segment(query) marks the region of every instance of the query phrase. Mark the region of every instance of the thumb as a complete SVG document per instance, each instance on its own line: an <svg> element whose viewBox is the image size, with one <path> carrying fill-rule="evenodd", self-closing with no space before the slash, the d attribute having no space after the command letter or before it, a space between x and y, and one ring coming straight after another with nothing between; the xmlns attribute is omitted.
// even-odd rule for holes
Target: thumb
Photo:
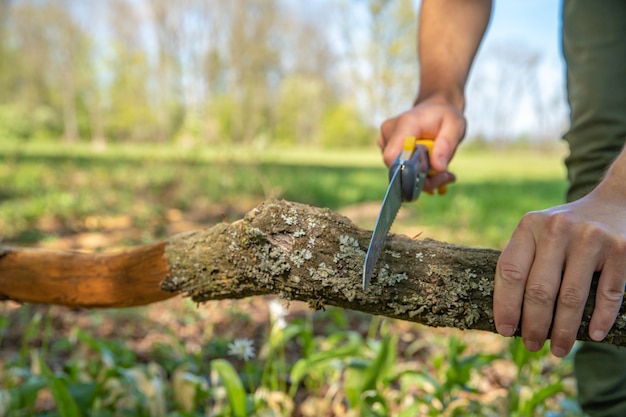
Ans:
<svg viewBox="0 0 626 417"><path fill-rule="evenodd" d="M454 154L458 145L461 141L465 133L465 123L464 119L461 121L456 120L453 122L444 122L441 127L435 139L433 147L433 155L431 155L431 160L432 168L438 172L446 172L448 165Z"/></svg>

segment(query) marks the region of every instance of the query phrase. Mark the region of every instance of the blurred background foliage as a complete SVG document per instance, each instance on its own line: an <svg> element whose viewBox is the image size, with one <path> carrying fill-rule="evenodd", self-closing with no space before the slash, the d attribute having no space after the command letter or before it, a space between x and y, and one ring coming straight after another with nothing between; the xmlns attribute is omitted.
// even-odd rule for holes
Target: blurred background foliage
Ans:
<svg viewBox="0 0 626 417"><path fill-rule="evenodd" d="M374 129L368 114L389 114L395 103L411 103L416 91L415 32L416 11L412 0L348 2L317 1L310 4L286 0L241 0L216 4L205 0L117 0L102 2L35 0L0 0L0 138L21 141L47 140L65 143L90 142L96 147L123 142L169 142L191 147L215 143L337 146L371 144Z"/></svg>

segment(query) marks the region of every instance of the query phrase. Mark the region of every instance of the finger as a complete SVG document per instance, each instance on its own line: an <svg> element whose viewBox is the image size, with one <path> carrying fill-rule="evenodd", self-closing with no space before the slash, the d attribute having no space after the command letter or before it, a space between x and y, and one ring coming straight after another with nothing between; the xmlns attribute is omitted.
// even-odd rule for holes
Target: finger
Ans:
<svg viewBox="0 0 626 417"><path fill-rule="evenodd" d="M384 150L384 140L382 135L381 133L378 137L376 142L378 146L381 150Z"/></svg>
<svg viewBox="0 0 626 417"><path fill-rule="evenodd" d="M494 319L498 333L504 336L512 336L515 332L520 319L524 290L529 272L534 258L535 248L534 238L530 232L519 226L515 231L510 241L502 252L497 263L494 284L494 299L493 303Z"/></svg>
<svg viewBox="0 0 626 417"><path fill-rule="evenodd" d="M385 121L381 127L381 132L383 144L383 159L387 166L390 166L395 160L402 150L404 139L410 136L421 137L422 133L418 123L413 118L405 114Z"/></svg>
<svg viewBox="0 0 626 417"><path fill-rule="evenodd" d="M402 150L402 146L403 142L396 140L388 141L383 151L383 157L384 161L387 166L391 166L401 152Z"/></svg>
<svg viewBox="0 0 626 417"><path fill-rule="evenodd" d="M588 245L580 245L569 254L558 294L557 304L551 334L551 352L558 357L564 357L571 349L576 339L581 320L595 267L594 263L589 261Z"/></svg>
<svg viewBox="0 0 626 417"><path fill-rule="evenodd" d="M595 306L589 326L589 335L592 340L599 341L603 340L613 325L622 304L625 286L626 255L622 254L619 256L608 257L599 278L595 301Z"/></svg>
<svg viewBox="0 0 626 417"><path fill-rule="evenodd" d="M427 177L424 183L423 190L427 192L431 192L446 184L452 183L456 181L456 177L453 173L449 172L443 172Z"/></svg>
<svg viewBox="0 0 626 417"><path fill-rule="evenodd" d="M392 136L395 129L395 126L400 116L395 116L397 117L390 118L383 121L380 128L381 138L383 139L383 143L387 143L385 142Z"/></svg>
<svg viewBox="0 0 626 417"><path fill-rule="evenodd" d="M429 120L434 116L426 117L416 113L406 112L399 116L395 122L394 129L387 138L387 142L384 157L389 166L402 150L404 142L407 137L413 137L417 139L435 139L435 134L429 131L428 126L432 124L432 120Z"/></svg>
<svg viewBox="0 0 626 417"><path fill-rule="evenodd" d="M464 137L465 133L466 124L463 117L447 117L443 122L435 139L433 154L431 157L431 161L433 168L437 171L442 172L446 171L449 162L452 158L458 145Z"/></svg>
<svg viewBox="0 0 626 417"><path fill-rule="evenodd" d="M561 283L562 271L565 259L565 251L560 240L563 234L553 233L544 233L541 241L537 243L535 258L532 265L525 288L522 315L522 338L527 349L534 352L540 350L546 341L554 313L555 304Z"/></svg>

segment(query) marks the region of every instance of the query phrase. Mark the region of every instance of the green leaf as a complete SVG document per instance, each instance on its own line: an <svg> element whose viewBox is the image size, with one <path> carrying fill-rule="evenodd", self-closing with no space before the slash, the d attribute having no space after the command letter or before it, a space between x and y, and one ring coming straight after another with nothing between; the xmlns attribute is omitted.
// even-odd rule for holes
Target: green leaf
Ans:
<svg viewBox="0 0 626 417"><path fill-rule="evenodd" d="M108 344L103 341L95 339L85 334L82 330L78 330L77 335L78 339L99 353L101 357L101 361L106 368L115 368L116 362L116 357L111 350L108 345Z"/></svg>
<svg viewBox="0 0 626 417"><path fill-rule="evenodd" d="M362 392L370 390L376 390L377 382L387 374L388 368L395 360L395 350L392 345L394 341L389 337L384 337L381 341L379 349L376 356L364 373L364 379L363 384L361 387Z"/></svg>
<svg viewBox="0 0 626 417"><path fill-rule="evenodd" d="M96 397L98 386L97 382L75 382L68 385L68 389L73 398L74 398L79 409L84 410L92 408L94 402Z"/></svg>
<svg viewBox="0 0 626 417"><path fill-rule="evenodd" d="M294 396L301 381L312 369L321 367L332 361L354 355L360 350L360 342L354 338L351 338L346 345L335 349L326 350L314 353L307 358L304 358L297 361L292 368L290 375L291 384L290 395Z"/></svg>
<svg viewBox="0 0 626 417"><path fill-rule="evenodd" d="M62 417L80 417L79 409L66 384L62 379L57 377L50 369L43 359L41 362L41 370L43 375L46 379L49 387L51 391L59 412Z"/></svg>
<svg viewBox="0 0 626 417"><path fill-rule="evenodd" d="M530 399L524 402L522 407L523 409L522 415L533 415L536 408L539 404L544 404L547 399L554 396L559 393L563 391L563 383L559 379L559 381L541 388L540 390L534 391Z"/></svg>
<svg viewBox="0 0 626 417"><path fill-rule="evenodd" d="M270 342L272 349L276 350L282 347L290 340L303 333L303 326L299 324L290 324L284 328L278 331L273 332Z"/></svg>
<svg viewBox="0 0 626 417"><path fill-rule="evenodd" d="M246 394L240 378L233 366L227 361L223 359L216 359L211 362L211 368L217 372L226 390L232 410L233 414L238 417L245 417L248 415L247 410Z"/></svg>
<svg viewBox="0 0 626 417"><path fill-rule="evenodd" d="M426 370L423 371L407 370L399 374L398 374L397 378L403 383L410 384L408 385L414 384L426 391L431 392L431 391L436 392L442 390L442 384ZM420 396L415 399L418 401L424 400Z"/></svg>
<svg viewBox="0 0 626 417"><path fill-rule="evenodd" d="M376 417L385 416L389 415L389 408L386 401L385 397L378 392L374 390L364 391L362 394L362 406L360 410L362 416L367 416ZM375 405L379 405L379 407L374 407Z"/></svg>
<svg viewBox="0 0 626 417"><path fill-rule="evenodd" d="M34 407L37 397L38 392L47 385L45 379L38 375L29 375L25 381L15 388L10 389L9 391L11 398L12 408L23 408Z"/></svg>
<svg viewBox="0 0 626 417"><path fill-rule="evenodd" d="M401 411L399 413L396 417L413 417L419 415L420 407L420 403L417 402L405 408Z"/></svg>

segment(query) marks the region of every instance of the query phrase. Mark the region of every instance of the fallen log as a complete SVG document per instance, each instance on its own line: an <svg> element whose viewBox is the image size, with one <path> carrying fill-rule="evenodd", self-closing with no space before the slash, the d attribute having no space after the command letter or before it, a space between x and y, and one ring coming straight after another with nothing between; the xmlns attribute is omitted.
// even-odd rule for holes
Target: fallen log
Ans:
<svg viewBox="0 0 626 417"><path fill-rule="evenodd" d="M0 247L0 296L24 302L48 303L82 307L120 307L148 304L179 294L191 297L196 302L224 299L238 299L258 295L276 295L284 299L306 301L313 310L329 305L425 324L429 326L495 331L492 308L493 278L499 251L464 247L431 240L414 240L402 235L390 235L375 270L370 287L364 292L361 286L362 267L371 232L357 227L348 219L329 210L291 202L270 200L248 213L242 220L173 236L165 242L114 254L76 254ZM626 310L623 305L618 319L604 342L626 347ZM578 340L588 340L588 326L595 299L595 284L592 289L578 334Z"/></svg>

